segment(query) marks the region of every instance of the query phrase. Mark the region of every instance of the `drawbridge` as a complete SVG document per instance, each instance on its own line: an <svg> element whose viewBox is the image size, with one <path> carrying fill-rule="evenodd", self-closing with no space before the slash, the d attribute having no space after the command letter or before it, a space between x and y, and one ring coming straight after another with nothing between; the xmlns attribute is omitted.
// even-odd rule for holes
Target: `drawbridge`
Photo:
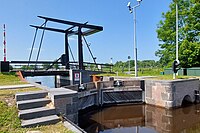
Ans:
<svg viewBox="0 0 200 133"><path fill-rule="evenodd" d="M24 76L39 76L60 75L68 75L70 69L83 70L102 71L107 71L111 72L112 70L112 64L101 64L96 62L96 58L93 54L86 39L86 37L101 31L103 31L103 27L101 26L91 25L87 23L89 22L84 23L80 23L69 21L42 16L38 16L38 18L43 19L44 23L39 26L37 25L29 25L34 28L35 28L35 32L31 49L30 55L28 61L11 61L10 64L14 67L14 71L18 71L20 70L23 72ZM65 53L61 54L59 58L53 61L39 61L39 58L41 51L42 44L44 39L44 35L45 31L49 31L59 33L63 33L65 36L64 49ZM71 36L77 36L77 40L78 44L77 43L78 53L78 61L75 61L69 42L69 37ZM42 30L42 32L38 50L36 59L35 61L31 60L38 32L38 30ZM93 60L93 62L84 62L83 55L83 42L84 42ZM47 23L53 23L62 24L66 25L66 29L57 28L53 27L47 27ZM70 61L70 54L73 61Z"/></svg>

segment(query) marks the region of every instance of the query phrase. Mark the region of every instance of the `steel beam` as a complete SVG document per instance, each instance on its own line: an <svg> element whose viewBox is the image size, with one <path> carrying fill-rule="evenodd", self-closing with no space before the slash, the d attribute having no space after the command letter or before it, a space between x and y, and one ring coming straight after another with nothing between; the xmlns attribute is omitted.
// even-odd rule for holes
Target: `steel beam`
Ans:
<svg viewBox="0 0 200 133"><path fill-rule="evenodd" d="M82 40L82 36L81 27L78 27L78 50L79 64L79 68L80 70L84 70L83 63L83 53Z"/></svg>
<svg viewBox="0 0 200 133"><path fill-rule="evenodd" d="M78 35L78 31L74 31L70 30L67 29L67 30L58 29L54 28L44 27L32 25L29 26L40 29L45 29L45 30L57 32L62 33L66 33L69 35L67 36ZM88 36L97 32L100 32L98 30L90 29L85 31L81 34L84 36ZM73 27L68 28L70 29Z"/></svg>
<svg viewBox="0 0 200 133"><path fill-rule="evenodd" d="M43 29L56 32L65 33L66 33L66 30L58 29L45 27L38 26L30 25L32 27L40 29Z"/></svg>
<svg viewBox="0 0 200 133"><path fill-rule="evenodd" d="M69 48L68 35L69 34L65 33L65 47L66 61L66 69L70 69L69 60Z"/></svg>

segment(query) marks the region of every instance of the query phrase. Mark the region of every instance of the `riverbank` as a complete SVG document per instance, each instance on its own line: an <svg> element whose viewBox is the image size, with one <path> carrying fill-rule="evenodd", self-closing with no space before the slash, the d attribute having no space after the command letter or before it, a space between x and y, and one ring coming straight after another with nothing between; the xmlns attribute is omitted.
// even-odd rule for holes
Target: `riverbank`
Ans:
<svg viewBox="0 0 200 133"><path fill-rule="evenodd" d="M60 122L54 125L41 126L33 128L21 128L21 123L19 118L18 117L18 111L16 106L15 95L16 93L21 92L37 91L42 89L39 88L28 86L24 88L17 88L13 89L13 86L18 86L18 87L23 86L28 83L20 80L15 74L11 74L3 73L5 74L0 73L0 87L5 89L0 89L0 132L7 133L29 133L33 131L37 131L37 133L71 133L71 131L70 131L65 127L64 126L62 122ZM12 86L11 88L8 87ZM6 88L7 86L7 90Z"/></svg>
<svg viewBox="0 0 200 133"><path fill-rule="evenodd" d="M12 85L16 85L27 84L27 82L25 81L21 81L15 73L0 73L0 86Z"/></svg>

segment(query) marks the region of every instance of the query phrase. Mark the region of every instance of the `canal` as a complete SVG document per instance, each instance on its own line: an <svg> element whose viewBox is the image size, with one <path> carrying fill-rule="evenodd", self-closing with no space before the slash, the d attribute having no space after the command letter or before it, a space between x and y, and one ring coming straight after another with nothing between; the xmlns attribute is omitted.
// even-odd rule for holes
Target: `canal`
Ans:
<svg viewBox="0 0 200 133"><path fill-rule="evenodd" d="M179 108L171 110L148 105L122 105L106 107L101 109L97 109L92 111L79 111L79 126L89 133L200 133L200 104L196 105L189 106L187 107ZM28 77L26 80L36 82L41 82L42 85L47 86L51 88L55 88L55 83L54 76L49 76L47 77L43 76L38 77Z"/></svg>
<svg viewBox="0 0 200 133"><path fill-rule="evenodd" d="M28 76L30 77L26 77L26 80L33 82L37 82L44 86L48 86L50 88L55 88L55 76L36 76L32 77Z"/></svg>
<svg viewBox="0 0 200 133"><path fill-rule="evenodd" d="M116 106L108 107L96 111L92 111L79 115L79 126L89 133L200 133L200 105L194 105L182 108L175 109L171 110L156 107L148 105L124 105L122 106Z"/></svg>

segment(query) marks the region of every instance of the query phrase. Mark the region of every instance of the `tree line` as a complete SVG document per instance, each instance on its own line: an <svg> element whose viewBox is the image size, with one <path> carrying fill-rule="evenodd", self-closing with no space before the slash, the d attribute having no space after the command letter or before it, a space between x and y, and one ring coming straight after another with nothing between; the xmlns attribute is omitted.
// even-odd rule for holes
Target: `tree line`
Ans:
<svg viewBox="0 0 200 133"><path fill-rule="evenodd" d="M159 61L151 60L147 60L139 61L138 59L137 64L139 69L142 68L161 68L161 63L160 65ZM124 62L122 61L118 61L114 64L113 65L113 69L115 70L124 71L122 70L127 71L129 68L129 60ZM130 68L132 71L135 65L134 60L130 60Z"/></svg>

